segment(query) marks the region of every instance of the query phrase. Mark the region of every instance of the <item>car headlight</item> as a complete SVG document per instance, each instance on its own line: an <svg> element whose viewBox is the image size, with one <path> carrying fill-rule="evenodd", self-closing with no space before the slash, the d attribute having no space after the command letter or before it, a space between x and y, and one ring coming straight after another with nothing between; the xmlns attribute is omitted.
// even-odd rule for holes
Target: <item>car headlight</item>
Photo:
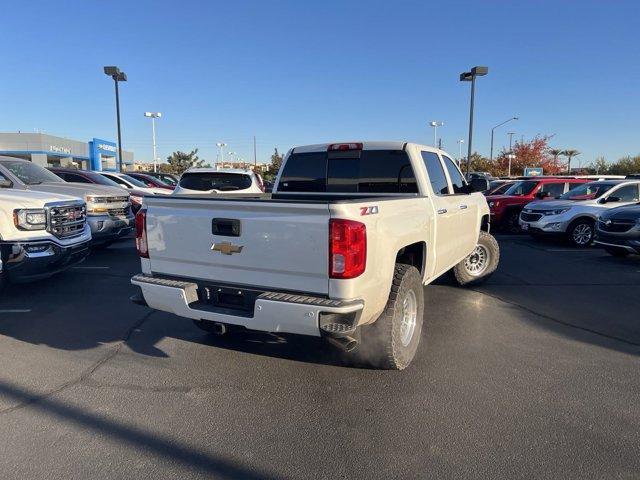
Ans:
<svg viewBox="0 0 640 480"><path fill-rule="evenodd" d="M488 203L489 207L491 208L499 206L499 201L492 201Z"/></svg>
<svg viewBox="0 0 640 480"><path fill-rule="evenodd" d="M44 209L20 209L14 211L14 223L17 228L23 230L45 230L47 226L47 217Z"/></svg>
<svg viewBox="0 0 640 480"><path fill-rule="evenodd" d="M549 210L544 212L544 215L559 215L565 213L571 209L569 208L562 208L564 209Z"/></svg>

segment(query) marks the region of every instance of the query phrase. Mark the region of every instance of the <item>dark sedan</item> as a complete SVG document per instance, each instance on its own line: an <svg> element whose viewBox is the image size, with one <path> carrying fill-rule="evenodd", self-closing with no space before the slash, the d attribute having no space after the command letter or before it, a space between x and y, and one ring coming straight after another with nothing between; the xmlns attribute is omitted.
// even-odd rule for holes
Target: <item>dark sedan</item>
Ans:
<svg viewBox="0 0 640 480"><path fill-rule="evenodd" d="M614 256L623 257L633 253L640 254L640 204L633 205L614 208L602 214L596 223L596 232L595 243L600 245L609 253Z"/></svg>

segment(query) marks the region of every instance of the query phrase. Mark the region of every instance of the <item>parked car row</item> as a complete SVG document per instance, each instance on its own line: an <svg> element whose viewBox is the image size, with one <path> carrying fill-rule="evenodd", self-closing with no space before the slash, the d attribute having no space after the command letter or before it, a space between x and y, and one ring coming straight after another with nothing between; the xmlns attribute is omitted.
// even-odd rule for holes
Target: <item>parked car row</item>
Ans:
<svg viewBox="0 0 640 480"><path fill-rule="evenodd" d="M89 254L91 248L105 248L134 229L134 214L141 207L143 195L171 194L171 186L150 188L133 178L129 180L128 175L57 168L47 169L28 161L11 157L0 157L0 287L10 280L17 282L35 280L45 278L80 262Z"/></svg>

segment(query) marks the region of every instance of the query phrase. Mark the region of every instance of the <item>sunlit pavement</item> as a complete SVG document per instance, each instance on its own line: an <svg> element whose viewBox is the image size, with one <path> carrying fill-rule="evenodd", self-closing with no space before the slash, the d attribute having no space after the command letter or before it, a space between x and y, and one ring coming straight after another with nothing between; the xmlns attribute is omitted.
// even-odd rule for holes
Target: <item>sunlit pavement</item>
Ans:
<svg viewBox="0 0 640 480"><path fill-rule="evenodd" d="M139 268L131 240L94 254L84 265L44 282L8 288L0 297L0 475L1 479L64 478L382 478L637 478L640 467L640 258L616 259L599 250L573 250L561 244L533 242L526 237L503 237L501 267L488 284L471 290L458 289L443 280L427 288L426 324L418 357L408 370L397 373L344 367L337 352L311 339L255 334L226 338L204 334L187 320L134 305L127 299L136 291L127 281Z"/></svg>

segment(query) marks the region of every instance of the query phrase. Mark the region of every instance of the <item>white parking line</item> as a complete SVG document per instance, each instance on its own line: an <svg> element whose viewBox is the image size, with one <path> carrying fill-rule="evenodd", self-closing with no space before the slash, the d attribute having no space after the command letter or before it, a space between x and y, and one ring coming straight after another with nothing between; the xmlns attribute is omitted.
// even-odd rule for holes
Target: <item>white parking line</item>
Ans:
<svg viewBox="0 0 640 480"><path fill-rule="evenodd" d="M27 313L31 312L31 309L0 309L0 313Z"/></svg>

